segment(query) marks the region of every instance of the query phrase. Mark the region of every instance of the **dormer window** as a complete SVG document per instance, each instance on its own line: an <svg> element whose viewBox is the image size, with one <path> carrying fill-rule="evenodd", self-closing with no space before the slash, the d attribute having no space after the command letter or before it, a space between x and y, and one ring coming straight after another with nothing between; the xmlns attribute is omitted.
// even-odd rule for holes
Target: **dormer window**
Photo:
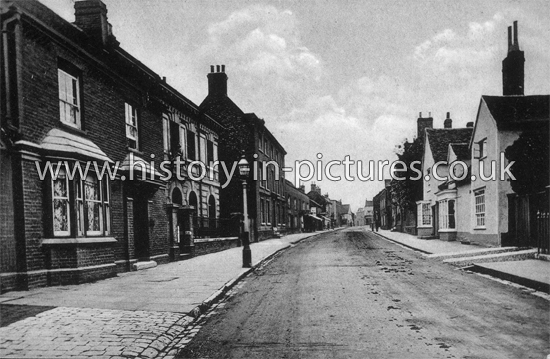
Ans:
<svg viewBox="0 0 550 359"><path fill-rule="evenodd" d="M126 135L128 142L128 148L138 149L138 116L137 109L133 106L125 102L125 113L126 131Z"/></svg>

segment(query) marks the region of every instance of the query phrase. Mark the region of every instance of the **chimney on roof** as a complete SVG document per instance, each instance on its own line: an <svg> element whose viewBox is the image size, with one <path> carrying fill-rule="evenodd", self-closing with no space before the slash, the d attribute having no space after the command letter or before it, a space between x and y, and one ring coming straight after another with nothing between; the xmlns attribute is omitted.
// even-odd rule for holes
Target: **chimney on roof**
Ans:
<svg viewBox="0 0 550 359"><path fill-rule="evenodd" d="M422 138L424 137L425 129L428 128L433 128L433 119L431 116L431 112L429 117L424 118L423 116L422 118L422 112L419 113L419 117L417 120L417 138Z"/></svg>
<svg viewBox="0 0 550 359"><path fill-rule="evenodd" d="M107 20L107 9L105 4L99 0L86 0L84 1L77 1L74 3L75 13L75 25L80 28L94 40L106 46L110 42L117 42L113 35L111 25Z"/></svg>
<svg viewBox="0 0 550 359"><path fill-rule="evenodd" d="M321 190L320 187L319 187L314 183L312 183L311 186L311 191L314 191L320 194L321 194Z"/></svg>
<svg viewBox="0 0 550 359"><path fill-rule="evenodd" d="M524 62L525 64L524 52L519 49L517 20L513 22L513 40L512 37L512 28L508 26L508 52L506 57L502 62L503 95L507 96L510 95L524 95Z"/></svg>
<svg viewBox="0 0 550 359"><path fill-rule="evenodd" d="M452 127L452 119L450 117L450 112L447 112L446 119L444 121L444 128L449 129L453 128Z"/></svg>
<svg viewBox="0 0 550 359"><path fill-rule="evenodd" d="M300 185L299 188L300 191L304 193L305 193L305 185Z"/></svg>
<svg viewBox="0 0 550 359"><path fill-rule="evenodd" d="M466 127L469 128L473 128L474 124L474 122L467 122Z"/></svg>
<svg viewBox="0 0 550 359"><path fill-rule="evenodd" d="M210 65L211 71L207 76L208 80L208 84L209 96L213 96L222 97L227 96L227 81L228 77L225 73L225 65L216 65L216 71L214 71L214 65Z"/></svg>

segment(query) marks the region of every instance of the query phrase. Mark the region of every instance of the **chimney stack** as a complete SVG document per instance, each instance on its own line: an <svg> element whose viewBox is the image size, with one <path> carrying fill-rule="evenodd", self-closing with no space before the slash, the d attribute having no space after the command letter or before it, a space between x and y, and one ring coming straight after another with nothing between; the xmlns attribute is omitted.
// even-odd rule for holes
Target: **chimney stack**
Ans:
<svg viewBox="0 0 550 359"><path fill-rule="evenodd" d="M518 26L517 21L514 21L513 26L513 40L512 37L512 28L508 26L508 53L506 57L502 62L502 70L503 92L503 96L516 95L524 95L524 62L525 64L524 52L520 50L518 38Z"/></svg>
<svg viewBox="0 0 550 359"><path fill-rule="evenodd" d="M452 127L452 119L450 117L450 112L447 112L447 115L445 120L444 121L444 128L447 129L451 129Z"/></svg>
<svg viewBox="0 0 550 359"><path fill-rule="evenodd" d="M466 127L469 128L473 128L474 126L474 122L467 122Z"/></svg>
<svg viewBox="0 0 550 359"><path fill-rule="evenodd" d="M223 97L227 96L227 81L228 77L225 73L225 65L210 65L211 72L207 76L208 80L208 84L209 96ZM214 72L214 68L216 68L216 72Z"/></svg>
<svg viewBox="0 0 550 359"><path fill-rule="evenodd" d="M111 25L107 20L107 9L105 4L99 0L86 0L84 1L78 1L74 3L75 13L75 25L79 27L95 41L103 45L107 45L111 42L117 42L113 35Z"/></svg>
<svg viewBox="0 0 550 359"><path fill-rule="evenodd" d="M433 128L433 118L431 117L431 113L430 111L430 116L426 118L422 117L422 112L419 112L419 117L417 120L417 138L422 138L424 137L425 129L428 128Z"/></svg>

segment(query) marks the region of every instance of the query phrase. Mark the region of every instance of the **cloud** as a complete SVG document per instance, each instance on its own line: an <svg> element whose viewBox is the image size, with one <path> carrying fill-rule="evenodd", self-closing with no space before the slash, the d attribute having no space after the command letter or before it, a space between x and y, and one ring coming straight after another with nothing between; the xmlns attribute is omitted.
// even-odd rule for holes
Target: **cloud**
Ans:
<svg viewBox="0 0 550 359"><path fill-rule="evenodd" d="M497 27L503 20L503 16L498 13L489 20L482 23L474 22L469 23L466 33L460 34L451 29L445 29L416 46L414 50L413 58L418 65L425 71L429 71L436 76L443 76L443 80L453 80L457 77L464 79L470 79L477 71L481 67L486 67L493 64L499 48L499 43L498 38L494 34Z"/></svg>
<svg viewBox="0 0 550 359"><path fill-rule="evenodd" d="M213 64L224 63L231 76L239 81L230 82L230 86L238 87L236 93L244 92L251 96L240 99L239 105L245 110L254 111L263 108L276 109L272 113L281 114L288 110L293 102L310 94L311 84L319 81L323 74L323 64L319 56L308 49L301 41L296 16L289 10L282 10L266 5L254 5L235 11L222 21L211 24L208 28L208 39L199 47L198 56L201 63L208 61Z"/></svg>

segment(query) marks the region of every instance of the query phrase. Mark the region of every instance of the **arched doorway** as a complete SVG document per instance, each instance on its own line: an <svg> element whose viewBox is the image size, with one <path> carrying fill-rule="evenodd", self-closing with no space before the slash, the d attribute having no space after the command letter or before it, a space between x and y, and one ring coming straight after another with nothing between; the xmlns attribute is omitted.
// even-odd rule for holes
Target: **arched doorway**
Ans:
<svg viewBox="0 0 550 359"><path fill-rule="evenodd" d="M216 203L215 199L213 195L210 195L208 201L208 209L209 225L210 229L215 229L217 228L216 221Z"/></svg>
<svg viewBox="0 0 550 359"><path fill-rule="evenodd" d="M183 203L183 199L182 194L179 188L177 188L177 187L173 189L172 194L172 203L175 204L182 205Z"/></svg>
<svg viewBox="0 0 550 359"><path fill-rule="evenodd" d="M195 207L192 211L193 228L194 236L198 238L199 233L200 229L199 230L200 226L198 214L198 202L196 193L192 190L189 194L188 205Z"/></svg>
<svg viewBox="0 0 550 359"><path fill-rule="evenodd" d="M189 206L193 206L195 215L198 213L198 202L197 197L194 191L191 191L189 195Z"/></svg>

